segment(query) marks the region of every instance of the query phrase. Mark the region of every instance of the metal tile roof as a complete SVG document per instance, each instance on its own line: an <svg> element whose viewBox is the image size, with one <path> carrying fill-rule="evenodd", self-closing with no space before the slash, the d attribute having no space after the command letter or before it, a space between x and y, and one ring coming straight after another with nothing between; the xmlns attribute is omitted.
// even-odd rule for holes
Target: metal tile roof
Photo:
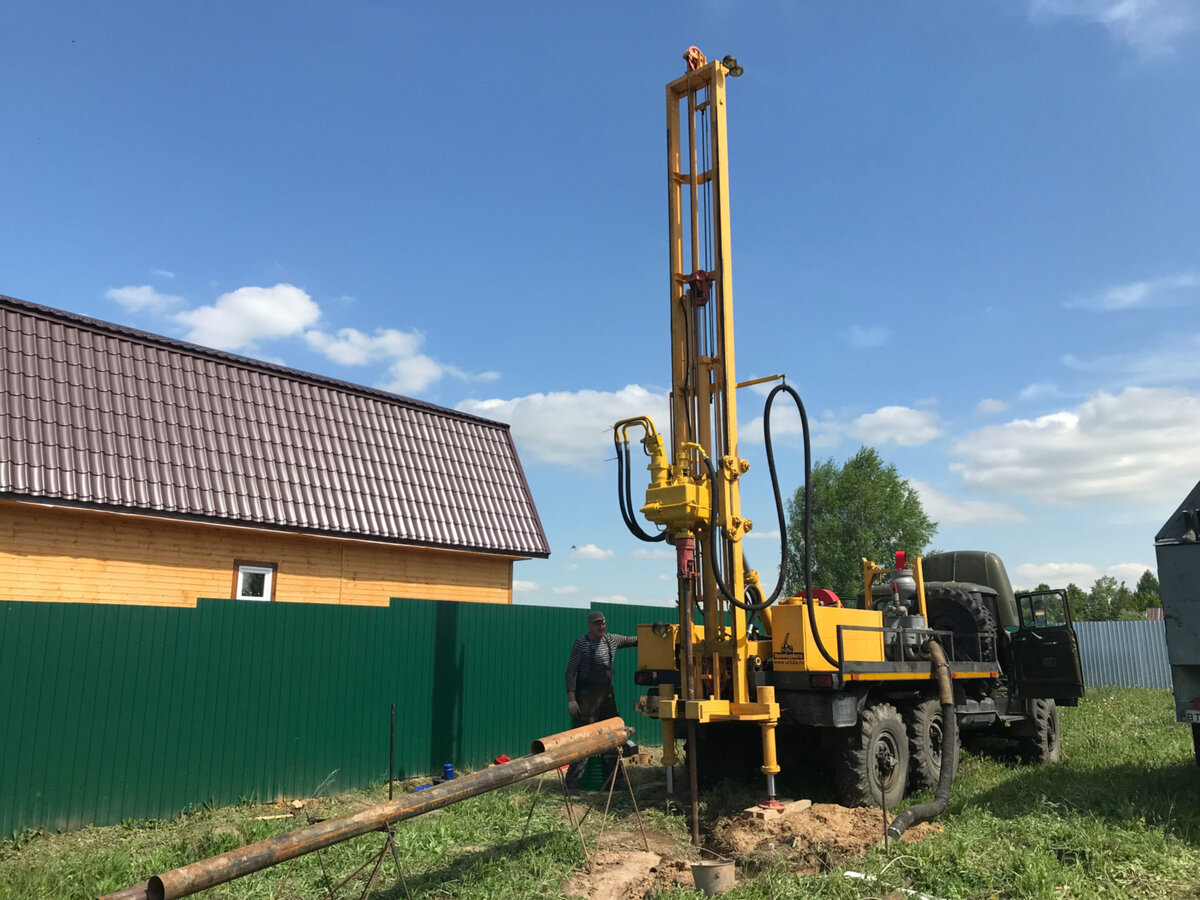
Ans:
<svg viewBox="0 0 1200 900"><path fill-rule="evenodd" d="M198 346L0 295L0 497L68 503L411 544L536 557L548 556L549 547L507 425L392 394Z"/></svg>

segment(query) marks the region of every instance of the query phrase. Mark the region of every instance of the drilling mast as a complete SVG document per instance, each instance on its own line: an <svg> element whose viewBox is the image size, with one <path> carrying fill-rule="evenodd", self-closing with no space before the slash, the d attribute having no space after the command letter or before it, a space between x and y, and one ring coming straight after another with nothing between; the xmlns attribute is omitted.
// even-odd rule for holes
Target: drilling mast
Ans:
<svg viewBox="0 0 1200 900"><path fill-rule="evenodd" d="M688 70L666 87L670 269L669 294L671 344L670 434L664 438L646 416L617 423L618 460L628 460L628 431L642 427L652 480L640 513L663 530L648 536L632 522L632 504L622 495L622 512L632 531L644 540L664 539L676 547L679 623L654 633L678 652L679 686L660 685L653 712L663 723L664 763L673 766L676 724L685 726L691 754L697 752L696 725L717 722L748 722L762 725L763 766L771 801L775 796L775 730L780 714L772 686L760 685L752 693L750 681L753 656L747 640L746 591L757 592L757 573L746 571L741 542L753 524L741 514L739 479L750 467L738 453L726 124L726 78L742 74L734 57L708 62L695 46L685 54ZM696 765L689 765L694 805L696 800Z"/></svg>

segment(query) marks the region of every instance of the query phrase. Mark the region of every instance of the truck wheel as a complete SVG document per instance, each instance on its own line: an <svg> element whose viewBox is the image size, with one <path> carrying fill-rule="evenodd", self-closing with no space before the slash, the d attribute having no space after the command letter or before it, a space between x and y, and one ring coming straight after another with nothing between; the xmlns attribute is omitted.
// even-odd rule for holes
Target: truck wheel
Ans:
<svg viewBox="0 0 1200 900"><path fill-rule="evenodd" d="M1018 738L1019 750L1022 760L1027 763L1057 763L1061 760L1060 726L1055 700L1036 699L1031 701L1031 716L1033 731L1031 735Z"/></svg>
<svg viewBox="0 0 1200 900"><path fill-rule="evenodd" d="M977 595L953 587L943 587L931 590L925 600L930 629L951 633L955 636L952 643L953 661L996 661L996 624L991 612ZM974 635L981 635L977 641Z"/></svg>
<svg viewBox="0 0 1200 900"><path fill-rule="evenodd" d="M929 699L911 708L905 718L908 729L911 763L909 779L913 790L936 789L939 781L943 759L943 714L939 699ZM957 768L958 759L956 754L952 764Z"/></svg>
<svg viewBox="0 0 1200 900"><path fill-rule="evenodd" d="M848 806L885 806L894 810L904 796L909 766L909 744L904 722L896 708L887 703L878 703L864 709L849 745L839 750L835 760L835 777L837 793L842 804Z"/></svg>

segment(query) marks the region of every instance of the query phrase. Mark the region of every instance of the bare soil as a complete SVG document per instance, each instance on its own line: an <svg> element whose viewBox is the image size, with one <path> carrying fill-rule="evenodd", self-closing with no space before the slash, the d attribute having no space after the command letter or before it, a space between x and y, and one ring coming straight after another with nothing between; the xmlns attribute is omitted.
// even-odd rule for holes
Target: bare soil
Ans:
<svg viewBox="0 0 1200 900"><path fill-rule="evenodd" d="M724 856L736 859L743 867L762 867L788 863L800 875L814 874L843 865L850 857L861 856L882 840L884 831L882 811L874 808L850 808L823 803L767 821L742 817L731 819L716 829L709 847ZM936 823L922 823L907 830L900 840L909 843L917 842L941 829Z"/></svg>
<svg viewBox="0 0 1200 900"><path fill-rule="evenodd" d="M564 887L566 895L594 900L642 900L674 885L694 889L690 865L703 853L706 859L717 857L734 859L740 874L785 864L799 875L815 874L844 864L852 857L861 856L883 839L883 814L879 809L846 807L822 803L766 821L743 813L724 820L707 835L705 852L681 845L670 835L647 829L645 843L639 830L610 832L600 836L599 848L591 852L591 868L579 871ZM925 823L910 828L900 840L909 843L916 842L941 829L936 823Z"/></svg>

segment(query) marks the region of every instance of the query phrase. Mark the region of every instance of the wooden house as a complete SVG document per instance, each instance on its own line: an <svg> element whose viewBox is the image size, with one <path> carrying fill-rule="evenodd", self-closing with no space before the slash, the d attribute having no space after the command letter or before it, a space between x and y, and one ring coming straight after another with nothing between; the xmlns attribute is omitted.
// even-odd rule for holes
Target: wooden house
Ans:
<svg viewBox="0 0 1200 900"><path fill-rule="evenodd" d="M392 597L511 603L513 561L550 555L547 541L507 425L389 393L193 345L0 295L0 600L57 601L193 606L200 597L269 601L386 605Z"/></svg>

